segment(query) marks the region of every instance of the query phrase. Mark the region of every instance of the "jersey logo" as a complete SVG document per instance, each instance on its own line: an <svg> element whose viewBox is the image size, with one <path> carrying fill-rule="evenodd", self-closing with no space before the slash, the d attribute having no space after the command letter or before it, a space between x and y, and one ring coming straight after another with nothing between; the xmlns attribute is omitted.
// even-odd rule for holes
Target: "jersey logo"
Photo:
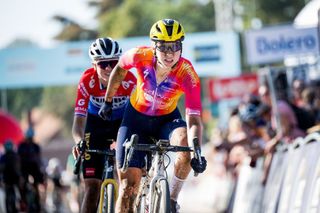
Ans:
<svg viewBox="0 0 320 213"><path fill-rule="evenodd" d="M143 71L144 75L144 79L146 79L149 74L149 73L148 69L147 69Z"/></svg>
<svg viewBox="0 0 320 213"><path fill-rule="evenodd" d="M89 83L89 87L92 88L95 86L95 80L92 78Z"/></svg>
<svg viewBox="0 0 320 213"><path fill-rule="evenodd" d="M79 101L78 99L78 104L79 106L83 106L85 104L85 100L84 99L80 99Z"/></svg>
<svg viewBox="0 0 320 213"><path fill-rule="evenodd" d="M134 82L130 80L128 81L122 81L122 86L124 89L128 89L130 86L130 84L134 84Z"/></svg>

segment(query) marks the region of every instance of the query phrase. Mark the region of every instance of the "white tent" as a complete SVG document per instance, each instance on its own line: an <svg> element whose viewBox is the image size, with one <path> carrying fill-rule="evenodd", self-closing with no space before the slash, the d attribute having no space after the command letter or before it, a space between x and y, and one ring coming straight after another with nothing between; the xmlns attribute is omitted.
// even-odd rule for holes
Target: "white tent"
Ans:
<svg viewBox="0 0 320 213"><path fill-rule="evenodd" d="M313 27L317 26L318 22L318 12L320 8L320 0L312 0L302 9L296 17L294 21L294 26L303 28L306 27Z"/></svg>

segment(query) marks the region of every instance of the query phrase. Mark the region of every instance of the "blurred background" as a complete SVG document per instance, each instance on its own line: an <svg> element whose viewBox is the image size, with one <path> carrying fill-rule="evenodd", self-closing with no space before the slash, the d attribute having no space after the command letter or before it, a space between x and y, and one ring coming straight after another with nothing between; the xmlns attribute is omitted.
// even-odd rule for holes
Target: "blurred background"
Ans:
<svg viewBox="0 0 320 213"><path fill-rule="evenodd" d="M203 150L209 160L209 171L198 178L192 178L180 199L184 206L183 212L222 212L226 210L234 183L225 170L225 154L216 153L216 148L221 144L221 140L215 137L229 128L230 118L234 110L248 93L258 95L259 85L271 75L276 92L284 91L291 97L290 87L293 81L299 79L306 83L317 81L320 77L319 64L319 28L318 11L320 7L320 0L147 0L103 0L91 1L87 0L51 1L29 0L31 1L4 0L1 7L0 24L2 30L0 38L0 96L0 144L4 144L7 140L12 140L16 146L25 138L28 129L34 129L33 139L41 148L44 165L48 165L51 158L58 158L63 171L67 169L67 161L73 142L71 132L76 94L76 87L82 72L91 66L87 52L90 44L97 37L112 37L119 40L124 51L134 46L150 44L148 36L150 28L155 21L165 18L177 19L184 26L186 33L184 44L183 56L191 60L201 79L202 87L203 120L205 127ZM197 200L201 203L195 211L190 204L194 187L200 192ZM284 75L285 83L278 87L275 79L282 79ZM184 102L183 97L178 106L183 111ZM207 188L210 187L211 196L205 196ZM62 211L70 212L70 206ZM69 185L67 177L65 183Z"/></svg>

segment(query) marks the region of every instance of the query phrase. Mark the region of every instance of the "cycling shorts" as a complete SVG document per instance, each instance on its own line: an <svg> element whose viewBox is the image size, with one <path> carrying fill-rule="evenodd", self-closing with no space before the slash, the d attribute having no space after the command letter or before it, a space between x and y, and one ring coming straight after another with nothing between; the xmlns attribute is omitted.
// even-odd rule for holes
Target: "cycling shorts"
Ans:
<svg viewBox="0 0 320 213"><path fill-rule="evenodd" d="M93 149L104 150L109 149L112 142L110 139L116 141L117 134L119 127L121 123L121 119L112 121L107 121L103 120L99 117L88 113L86 126L85 133L86 149ZM94 178L102 180L103 176L104 165L106 157L107 156L99 154L91 153L86 153L84 159L82 166L83 176L85 178Z"/></svg>
<svg viewBox="0 0 320 213"><path fill-rule="evenodd" d="M137 134L139 137L139 143L146 144L151 143L150 138L151 137L155 139L170 139L172 133L176 128L181 127L186 127L186 122L182 118L178 108L177 108L172 112L170 114L158 116L151 116L143 114L134 109L130 103L129 103L126 108L122 122L118 133L116 154L117 160L117 165L121 168L123 164L124 158L124 149L123 144L127 139L129 140L132 134ZM129 163L129 167L133 167L142 168L145 166L145 160L146 152L140 151L134 151L131 161Z"/></svg>

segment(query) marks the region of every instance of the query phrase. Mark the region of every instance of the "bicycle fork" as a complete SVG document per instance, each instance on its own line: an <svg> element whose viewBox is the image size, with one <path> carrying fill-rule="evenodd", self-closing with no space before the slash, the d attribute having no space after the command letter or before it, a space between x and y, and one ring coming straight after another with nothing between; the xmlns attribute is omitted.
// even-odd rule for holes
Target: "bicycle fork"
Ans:
<svg viewBox="0 0 320 213"><path fill-rule="evenodd" d="M154 209L153 205L154 203L152 202L154 198L153 199L154 193L152 192L156 189L156 185L159 180L166 180L167 182L167 179L164 174L164 163L163 154L157 153L154 158L154 162L158 162L156 165L155 163L155 167L151 168L150 173L151 171L150 177L152 177L150 183L148 195L149 195L148 204L149 210L153 210Z"/></svg>

